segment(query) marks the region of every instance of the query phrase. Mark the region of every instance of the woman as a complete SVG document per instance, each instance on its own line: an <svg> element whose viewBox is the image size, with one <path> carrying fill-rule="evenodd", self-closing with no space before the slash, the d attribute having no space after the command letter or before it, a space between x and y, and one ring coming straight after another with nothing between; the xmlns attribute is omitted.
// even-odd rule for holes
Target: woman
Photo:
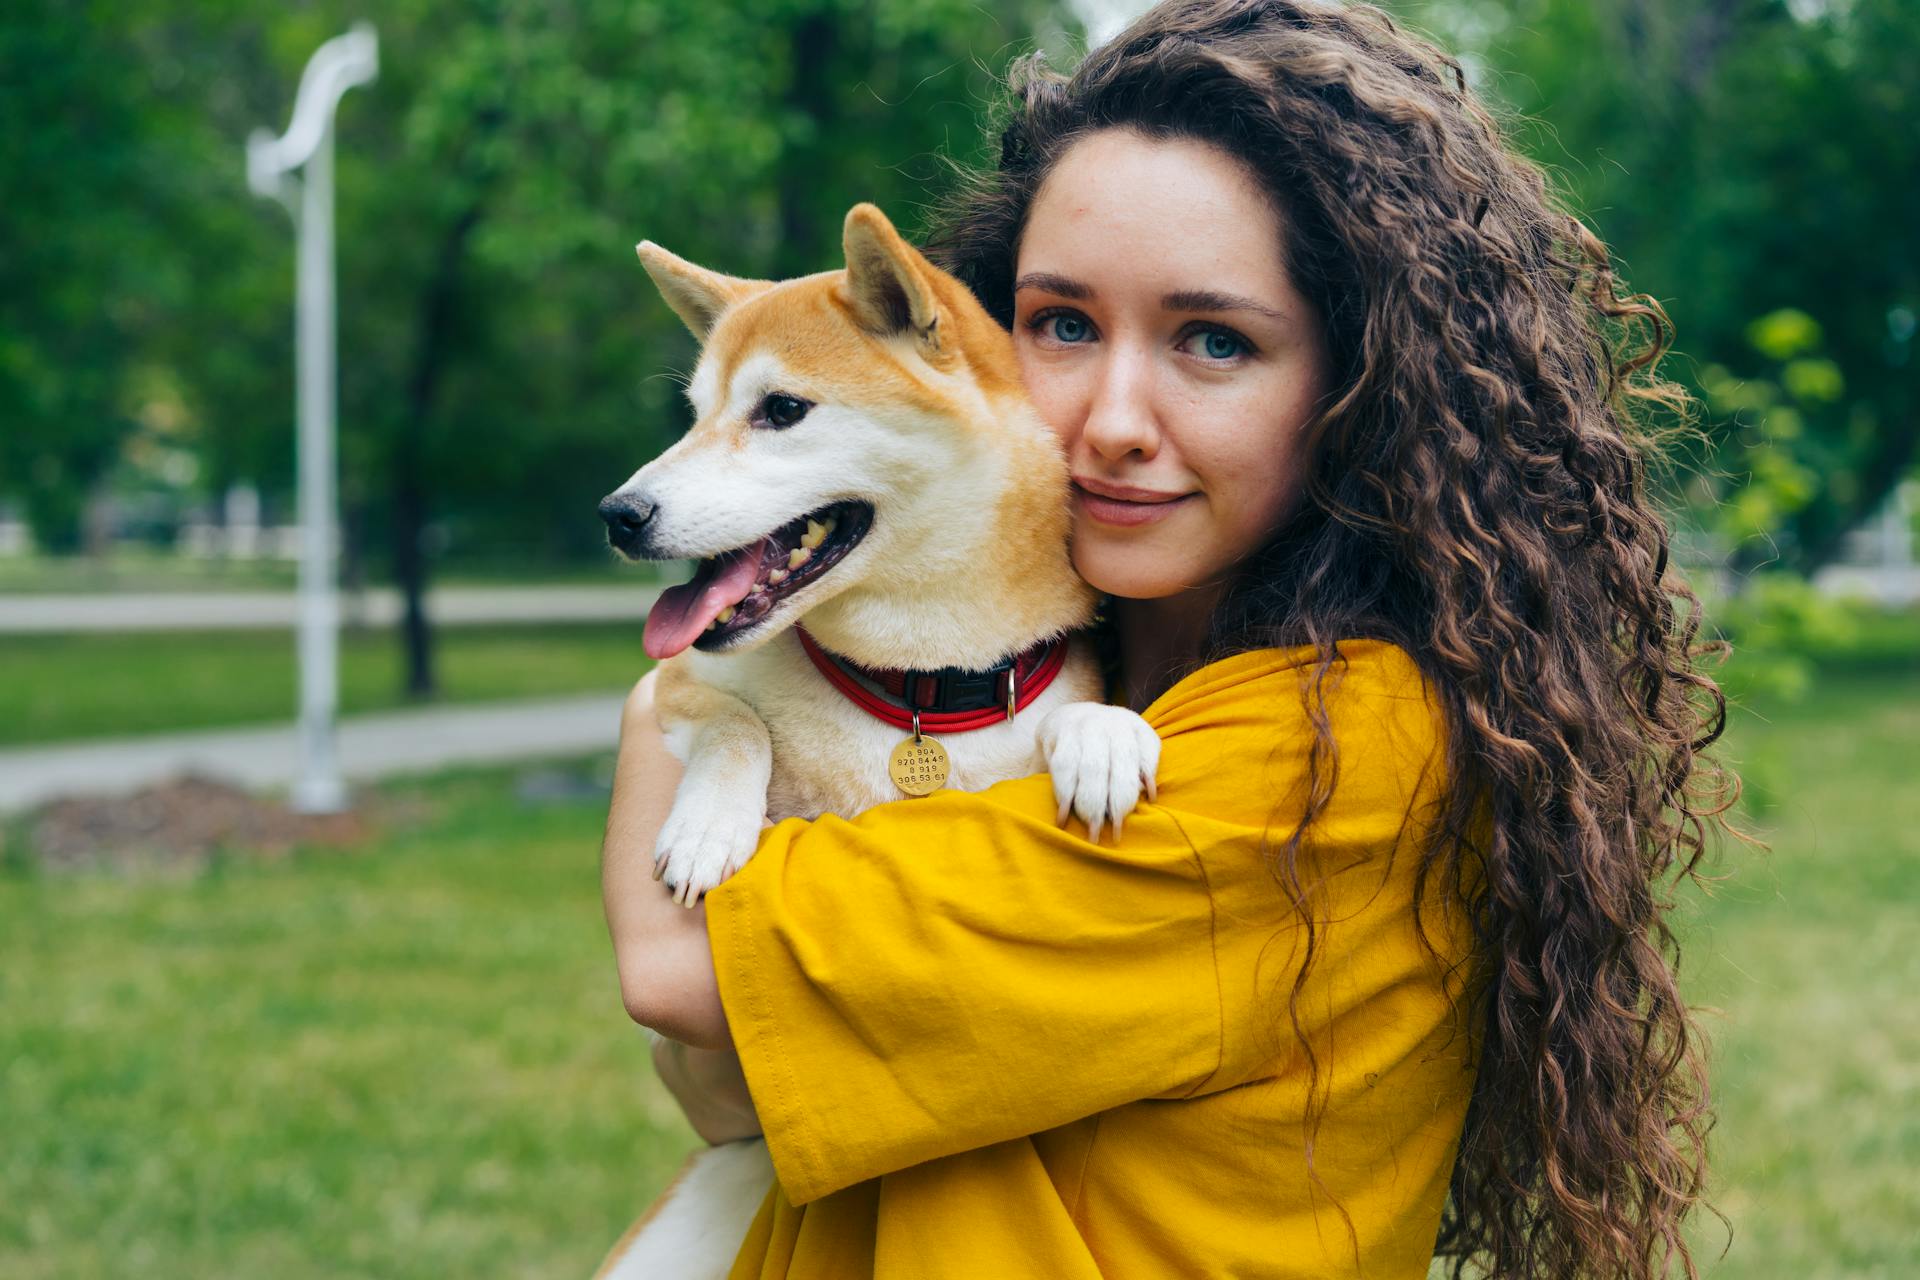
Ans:
<svg viewBox="0 0 1920 1280"><path fill-rule="evenodd" d="M671 1086L710 1140L765 1130L779 1176L735 1276L1424 1275L1435 1251L1502 1277L1654 1276L1692 1267L1679 1227L1703 1183L1706 1079L1675 978L1661 882L1691 872L1732 788L1704 751L1720 733L1725 703L1693 661L1698 606L1667 568L1667 531L1642 490L1649 442L1633 411L1682 401L1650 372L1667 339L1657 305L1618 295L1604 246L1548 198L1538 170L1509 151L1451 60L1366 7L1203 0L1160 5L1064 79L1033 59L1017 71L998 172L977 177L951 206L934 250L1012 331L1028 390L1065 447L1075 481L1074 565L1111 599L1117 694L1163 736L1160 790L1115 844L1056 829L1045 777L770 829L749 866L688 914L649 879L647 853L677 778L641 686L628 706L608 835L604 881L624 993L635 1018L697 1048L656 1055Z"/></svg>

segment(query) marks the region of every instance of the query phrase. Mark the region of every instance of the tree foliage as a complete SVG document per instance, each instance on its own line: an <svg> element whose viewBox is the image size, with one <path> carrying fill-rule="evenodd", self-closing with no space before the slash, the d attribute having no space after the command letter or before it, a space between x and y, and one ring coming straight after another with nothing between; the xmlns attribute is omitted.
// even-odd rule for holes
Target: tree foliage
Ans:
<svg viewBox="0 0 1920 1280"><path fill-rule="evenodd" d="M128 293L152 244L138 195L151 184L151 158L139 146L139 69L129 48L91 39L88 8L49 0L21 0L0 23L0 81L9 86L0 116L0 374L0 493L22 500L44 543L69 550L80 541L80 502L85 483L108 466L132 426L121 381L136 352L136 317L129 314Z"/></svg>
<svg viewBox="0 0 1920 1280"><path fill-rule="evenodd" d="M1612 246L1635 286L1658 297L1676 323L1680 358L1669 371L1700 391L1710 452L1686 459L1701 476L1683 496L1696 520L1732 544L1736 566L1777 560L1808 571L1835 555L1844 534L1875 510L1914 461L1920 435L1914 331L1920 304L1920 222L1913 210L1920 165L1920 11L1904 0L1432 0L1394 6L1472 52L1474 76L1515 112L1527 150L1553 168L1571 202ZM1782 347L1783 323L1800 335Z"/></svg>
<svg viewBox="0 0 1920 1280"><path fill-rule="evenodd" d="M341 105L338 162L342 486L351 570L387 567L416 600L440 552L537 561L602 553L593 504L671 437L684 419L672 371L690 364L693 345L645 284L630 249L642 237L739 275L784 276L834 265L841 213L857 199L875 199L909 226L940 174L938 154L974 159L990 74L1036 41L1067 44L1053 0L394 0L378 7L382 78ZM1669 370L1699 388L1710 449L1683 500L1748 563L1815 567L1911 467L1920 437L1913 336L1919 304L1920 16L1903 0L1397 0L1390 6L1467 52L1472 75L1521 121L1521 138L1678 323L1680 359ZM250 479L285 513L292 493L292 240L284 214L245 191L241 143L255 126L284 127L305 58L365 10L333 0L296 4L18 1L0 19L0 190L0 497L25 504L44 546L77 546L83 496L155 435L197 459L203 494ZM415 613L415 685L430 685L424 618Z"/></svg>
<svg viewBox="0 0 1920 1280"><path fill-rule="evenodd" d="M777 277L834 266L845 208L871 198L911 225L943 152L971 156L990 74L1059 23L1046 0L755 0L722 6L683 0L395 0L380 7L381 78L341 103L337 163L342 489L352 554L385 554L416 604L438 547L531 560L605 553L594 505L678 430L683 416L673 370L690 364L693 344L653 294L632 254L641 237L734 273ZM0 172L45 175L32 200L0 202L8 244L44 243L45 255L9 253L0 334L0 392L11 444L0 491L59 489L72 509L139 420L139 388L184 404L208 491L244 477L283 497L292 491L291 238L284 213L245 191L241 142L255 126L284 127L303 61L361 12L338 2L276 8L214 0L190 8L144 3L93 13L42 4L0 21L0 57L37 71L17 79L46 100L38 122L7 112ZM423 619L415 608L414 685L431 686Z"/></svg>

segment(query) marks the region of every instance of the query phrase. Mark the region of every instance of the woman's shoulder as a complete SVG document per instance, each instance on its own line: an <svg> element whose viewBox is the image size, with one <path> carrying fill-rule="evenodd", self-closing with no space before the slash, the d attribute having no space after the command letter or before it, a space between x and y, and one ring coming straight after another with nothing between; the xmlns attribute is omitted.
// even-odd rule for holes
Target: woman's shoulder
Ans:
<svg viewBox="0 0 1920 1280"><path fill-rule="evenodd" d="M1273 732L1311 732L1320 716L1356 719L1361 729L1384 716L1437 732L1441 726L1439 698L1412 654L1390 641L1364 638L1337 641L1331 660L1323 668L1316 645L1245 650L1200 667L1173 685L1142 713L1163 739L1207 729L1234 728Z"/></svg>
<svg viewBox="0 0 1920 1280"><path fill-rule="evenodd" d="M1143 713L1163 742L1160 776L1161 800L1176 807L1262 825L1271 820L1276 801L1305 800L1317 777L1332 782L1339 808L1402 808L1435 791L1446 726L1440 700L1412 653L1384 639L1349 639L1337 643L1333 661L1323 667L1316 646L1256 649L1238 653L1202 667L1172 686Z"/></svg>

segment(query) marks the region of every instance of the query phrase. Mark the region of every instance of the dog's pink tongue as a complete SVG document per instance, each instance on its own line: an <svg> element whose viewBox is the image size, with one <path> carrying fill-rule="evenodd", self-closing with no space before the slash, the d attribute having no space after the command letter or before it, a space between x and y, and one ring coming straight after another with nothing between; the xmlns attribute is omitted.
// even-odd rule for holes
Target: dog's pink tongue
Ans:
<svg viewBox="0 0 1920 1280"><path fill-rule="evenodd" d="M692 644L723 609L738 604L749 592L761 562L759 544L722 560L704 562L690 582L664 590L648 615L643 634L643 650L657 661L675 656Z"/></svg>

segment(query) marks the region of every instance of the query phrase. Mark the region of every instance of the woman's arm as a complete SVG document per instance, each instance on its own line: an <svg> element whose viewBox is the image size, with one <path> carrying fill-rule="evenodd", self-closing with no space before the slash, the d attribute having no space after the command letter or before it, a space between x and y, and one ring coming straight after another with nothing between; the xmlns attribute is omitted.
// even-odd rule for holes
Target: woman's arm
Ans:
<svg viewBox="0 0 1920 1280"><path fill-rule="evenodd" d="M632 1019L668 1037L702 1049L731 1051L732 1041L718 992L703 903L688 911L674 903L666 886L653 878L652 848L670 809L683 768L667 749L653 709L654 675L650 673L638 683L625 704L602 859L603 900L615 953L623 1002Z"/></svg>
<svg viewBox="0 0 1920 1280"><path fill-rule="evenodd" d="M655 1037L651 1055L657 1074L674 1097L697 1135L712 1145L760 1136L763 1131L737 1054L731 1049L715 1050L699 1049L665 1037Z"/></svg>

